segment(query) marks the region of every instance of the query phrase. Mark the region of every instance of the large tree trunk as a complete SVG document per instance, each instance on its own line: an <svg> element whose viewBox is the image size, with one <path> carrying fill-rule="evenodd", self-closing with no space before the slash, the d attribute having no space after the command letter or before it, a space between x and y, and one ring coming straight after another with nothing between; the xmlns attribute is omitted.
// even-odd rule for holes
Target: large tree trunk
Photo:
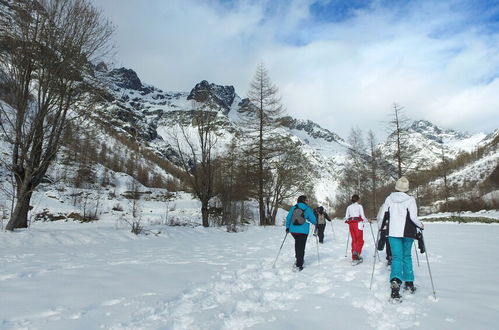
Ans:
<svg viewBox="0 0 499 330"><path fill-rule="evenodd" d="M263 172L263 115L262 110L260 110L260 120L259 143L259 170L258 168L259 174L259 180L258 195L259 207L260 225L265 225L266 223L265 211L264 196L263 185L264 187ZM261 109L263 108L263 105L261 105Z"/></svg>
<svg viewBox="0 0 499 330"><path fill-rule="evenodd" d="M272 211L271 219L271 223L269 224L274 225L276 224L276 223L277 207Z"/></svg>
<svg viewBox="0 0 499 330"><path fill-rule="evenodd" d="M202 221L203 227L209 227L209 223L208 218L209 220L208 205L208 201L202 201L202 205L201 209L202 213Z"/></svg>
<svg viewBox="0 0 499 330"><path fill-rule="evenodd" d="M13 212L7 225L5 230L13 230L19 228L28 228L28 215L30 200L33 192L22 192L21 190L21 194L18 194L19 197L14 208Z"/></svg>

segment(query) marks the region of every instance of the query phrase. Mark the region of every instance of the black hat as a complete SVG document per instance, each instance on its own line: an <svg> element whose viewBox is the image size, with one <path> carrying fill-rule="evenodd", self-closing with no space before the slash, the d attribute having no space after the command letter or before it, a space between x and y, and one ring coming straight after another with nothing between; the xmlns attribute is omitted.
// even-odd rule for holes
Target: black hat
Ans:
<svg viewBox="0 0 499 330"><path fill-rule="evenodd" d="M306 195L302 195L298 197L297 203L305 203L305 205L307 201L307 197Z"/></svg>

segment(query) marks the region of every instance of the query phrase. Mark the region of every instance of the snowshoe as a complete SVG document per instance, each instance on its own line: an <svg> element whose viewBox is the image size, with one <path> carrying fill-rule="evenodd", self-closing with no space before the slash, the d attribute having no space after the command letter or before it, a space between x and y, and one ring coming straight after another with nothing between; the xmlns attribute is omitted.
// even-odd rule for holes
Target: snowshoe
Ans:
<svg viewBox="0 0 499 330"><path fill-rule="evenodd" d="M400 289L401 282L399 279L395 278L391 280L391 299L396 300L401 300Z"/></svg>
<svg viewBox="0 0 499 330"><path fill-rule="evenodd" d="M413 282L405 282L404 286L404 290L407 291L408 291L412 294L414 294L416 290L416 287L415 287Z"/></svg>
<svg viewBox="0 0 499 330"><path fill-rule="evenodd" d="M402 298L392 298L390 297L388 301L391 304L398 304L402 303Z"/></svg>
<svg viewBox="0 0 499 330"><path fill-rule="evenodd" d="M299 272L303 270L303 266L299 266L293 265L292 271L295 272Z"/></svg>
<svg viewBox="0 0 499 330"><path fill-rule="evenodd" d="M354 266L359 264L363 262L363 258L359 255L357 251L354 251L354 260L352 261L352 265Z"/></svg>
<svg viewBox="0 0 499 330"><path fill-rule="evenodd" d="M359 264L363 262L363 258L361 257L357 257L357 259L352 261L352 266L358 265Z"/></svg>

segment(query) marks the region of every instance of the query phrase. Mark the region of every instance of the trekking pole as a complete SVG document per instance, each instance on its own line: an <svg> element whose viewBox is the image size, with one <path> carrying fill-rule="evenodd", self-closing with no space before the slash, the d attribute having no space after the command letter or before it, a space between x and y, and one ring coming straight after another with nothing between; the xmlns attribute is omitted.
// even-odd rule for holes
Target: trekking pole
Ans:
<svg viewBox="0 0 499 330"><path fill-rule="evenodd" d="M418 267L420 267L419 257L418 256L417 251L416 244L414 244L414 248L416 256Z"/></svg>
<svg viewBox="0 0 499 330"><path fill-rule="evenodd" d="M436 294L434 285L433 281L430 267L428 257L428 253L426 248L427 246L424 240L424 238L421 231L422 241L423 239L423 244L425 248L425 254L427 262L428 269L431 282L433 291L433 295L436 300Z"/></svg>
<svg viewBox="0 0 499 330"><path fill-rule="evenodd" d="M373 231L371 222L369 222L372 236L375 250L375 257L377 253L378 257L378 261L380 261L379 253L377 249L377 245L376 243L377 241L375 240Z"/></svg>
<svg viewBox="0 0 499 330"><path fill-rule="evenodd" d="M286 238L288 234L288 233L287 231L283 240L277 255L272 267L273 268L275 268L275 264L276 264L278 258L281 251Z"/></svg>
<svg viewBox="0 0 499 330"><path fill-rule="evenodd" d="M373 265L371 277L370 284L370 290L371 290L373 279L375 267L376 261L376 256L378 243L380 235L380 231L378 228L377 238L375 244L375 248L376 250L374 255L373 256ZM379 257L379 252L378 254L378 259Z"/></svg>
<svg viewBox="0 0 499 330"><path fill-rule="evenodd" d="M350 234L351 233L347 232L347 241L345 253L345 257L347 257L348 243L349 245Z"/></svg>
<svg viewBox="0 0 499 330"><path fill-rule="evenodd" d="M333 234L333 237L336 238L336 237L333 224L332 220L329 222L331 222L331 226Z"/></svg>
<svg viewBox="0 0 499 330"><path fill-rule="evenodd" d="M318 238L316 235L317 252L318 264L320 265L319 251L319 247Z"/></svg>

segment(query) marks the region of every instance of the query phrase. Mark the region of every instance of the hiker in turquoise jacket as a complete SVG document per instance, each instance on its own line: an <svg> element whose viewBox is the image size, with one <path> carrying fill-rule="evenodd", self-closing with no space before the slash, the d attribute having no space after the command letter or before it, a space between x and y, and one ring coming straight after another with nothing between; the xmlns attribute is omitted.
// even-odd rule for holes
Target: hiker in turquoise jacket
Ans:
<svg viewBox="0 0 499 330"><path fill-rule="evenodd" d="M300 271L303 270L304 257L306 244L310 228L309 222L315 225L317 224L317 220L311 207L307 205L307 197L304 195L298 196L297 205L292 206L286 218L286 232L290 232L295 240L295 253L296 261L295 265L296 269ZM306 220L303 224L299 225L293 224L292 218L294 211L298 208L303 211L303 216Z"/></svg>

